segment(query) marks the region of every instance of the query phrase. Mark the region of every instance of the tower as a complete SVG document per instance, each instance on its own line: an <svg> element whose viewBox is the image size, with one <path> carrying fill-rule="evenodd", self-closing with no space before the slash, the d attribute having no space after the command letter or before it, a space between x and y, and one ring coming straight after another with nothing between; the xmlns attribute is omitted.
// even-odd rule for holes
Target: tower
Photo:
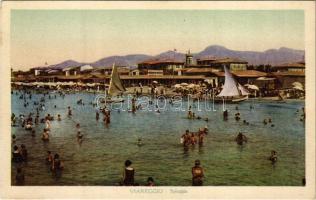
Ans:
<svg viewBox="0 0 316 200"><path fill-rule="evenodd" d="M192 65L193 63L193 56L190 52L190 50L188 50L188 52L185 56L185 66Z"/></svg>

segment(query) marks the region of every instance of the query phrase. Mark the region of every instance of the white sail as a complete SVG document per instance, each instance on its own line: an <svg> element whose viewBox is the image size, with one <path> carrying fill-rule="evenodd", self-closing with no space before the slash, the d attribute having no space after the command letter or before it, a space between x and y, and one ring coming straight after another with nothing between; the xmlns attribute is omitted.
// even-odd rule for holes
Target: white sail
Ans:
<svg viewBox="0 0 316 200"><path fill-rule="evenodd" d="M250 94L247 89L240 84L238 82L238 88L241 93L241 95L246 96L244 95L249 95Z"/></svg>
<svg viewBox="0 0 316 200"><path fill-rule="evenodd" d="M223 89L218 96L219 97L227 97L240 96L242 95L240 90L238 89L237 84L238 84L231 73L229 71L226 67L227 66L224 66L225 74L225 82L223 88Z"/></svg>
<svg viewBox="0 0 316 200"><path fill-rule="evenodd" d="M118 73L117 68L114 63L113 66L111 76L110 85L108 90L108 94L111 96L114 96L125 91L126 91L126 90L122 83Z"/></svg>

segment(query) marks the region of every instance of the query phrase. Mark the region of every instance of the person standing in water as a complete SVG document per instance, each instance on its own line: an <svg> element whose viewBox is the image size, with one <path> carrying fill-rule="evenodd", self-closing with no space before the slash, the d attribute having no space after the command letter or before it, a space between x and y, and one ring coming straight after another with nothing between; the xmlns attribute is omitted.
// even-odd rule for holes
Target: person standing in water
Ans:
<svg viewBox="0 0 316 200"><path fill-rule="evenodd" d="M123 185L126 186L133 186L134 184L134 177L135 171L133 167L131 167L132 163L130 160L126 160L125 163L125 167L123 175Z"/></svg>
<svg viewBox="0 0 316 200"><path fill-rule="evenodd" d="M274 149L273 151L272 149L271 154L269 158L269 161L270 159L273 165L277 162L277 153Z"/></svg>
<svg viewBox="0 0 316 200"><path fill-rule="evenodd" d="M15 177L15 182L17 186L20 186L24 185L25 179L24 173L23 173L21 168L19 168L21 167L17 168L17 173Z"/></svg>
<svg viewBox="0 0 316 200"><path fill-rule="evenodd" d="M98 122L99 118L99 112L97 110L96 115L96 119Z"/></svg>
<svg viewBox="0 0 316 200"><path fill-rule="evenodd" d="M244 141L245 142L247 143L247 137L243 134L240 132L239 132L236 138L235 137L235 142L236 140L237 144L242 145Z"/></svg>
<svg viewBox="0 0 316 200"><path fill-rule="evenodd" d="M51 152L52 151L47 151L47 155L48 154L46 158L46 163L50 165L52 165L53 160L53 156Z"/></svg>
<svg viewBox="0 0 316 200"><path fill-rule="evenodd" d="M201 186L203 185L203 181L202 179L204 176L203 168L201 167L200 166L200 160L195 160L195 165L196 166L192 167L192 186Z"/></svg>
<svg viewBox="0 0 316 200"><path fill-rule="evenodd" d="M69 105L68 107L68 116L72 116L72 111Z"/></svg>
<svg viewBox="0 0 316 200"><path fill-rule="evenodd" d="M57 178L59 178L61 175L61 173L64 167L62 162L61 161L59 157L59 154L56 153L54 156L54 159L53 160L51 169L54 177Z"/></svg>
<svg viewBox="0 0 316 200"><path fill-rule="evenodd" d="M49 135L48 130L44 129L43 132L42 136L42 140L45 142L49 141Z"/></svg>
<svg viewBox="0 0 316 200"><path fill-rule="evenodd" d="M77 136L77 140L79 144L81 144L83 140L83 134L79 131L78 130Z"/></svg>
<svg viewBox="0 0 316 200"><path fill-rule="evenodd" d="M223 118L225 121L228 120L228 113L227 108L223 113Z"/></svg>

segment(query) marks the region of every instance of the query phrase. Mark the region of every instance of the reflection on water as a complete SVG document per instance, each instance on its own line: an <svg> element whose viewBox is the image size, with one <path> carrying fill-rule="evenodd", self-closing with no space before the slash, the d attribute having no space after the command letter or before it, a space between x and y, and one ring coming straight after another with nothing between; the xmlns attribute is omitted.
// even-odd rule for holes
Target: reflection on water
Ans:
<svg viewBox="0 0 316 200"><path fill-rule="evenodd" d="M26 144L29 155L28 163L23 164L26 185L116 185L121 180L124 161L127 159L131 160L136 171L135 180L143 186L149 176L153 177L157 185L177 185L182 186L191 185L191 168L194 164L194 160L199 159L205 171L204 185L301 185L302 179L305 175L305 128L303 123L299 121L300 116L296 111L305 105L303 101L290 101L286 103L260 102L254 102L255 109L251 110L249 108L253 101L238 103L239 111L234 110L236 105L227 105L229 112L229 121L223 121L221 104L215 105L216 111L196 111L197 106L192 107L197 115L203 118L208 117L208 122L201 120L190 120L186 119L187 112L172 111L172 107L167 103L167 110L161 110L161 114L147 111L139 111L135 114L121 111L111 113L111 122L107 127L102 121L102 113L98 122L95 118L96 111L90 103L96 97L92 94L79 93L67 95L64 99L60 97L50 99L46 98L45 111L40 113L41 118L48 113L54 116L61 113L62 121L52 121L51 137L49 143L42 143L41 134L45 124L40 124L35 127L36 137L31 137L30 133L20 127L12 127L12 134L16 134L17 138L16 145ZM180 138L186 129L195 132L207 124L209 131L202 146L184 148L180 143ZM59 154L64 162L65 168L59 180L54 179L44 161L48 150ZM12 111L16 116L20 114L37 113L32 103L25 109L18 95L12 94ZM241 131L249 138L247 143L242 146L236 144L234 140L236 134ZM80 123L84 140L80 146L77 141L75 124ZM271 150L276 150L278 154L278 161L273 167L268 159ZM275 128L261 122L266 118L272 118ZM72 107L73 116L69 119L66 115L68 106ZM241 112L241 119L238 123L233 117L236 112ZM16 166L12 165L12 180L14 184L15 171ZM76 105L77 99L83 99L84 105ZM142 138L142 146L137 145L138 138ZM39 100L39 96L34 94L32 100ZM248 120L249 125L244 125L242 119ZM213 107L207 103L208 107Z"/></svg>

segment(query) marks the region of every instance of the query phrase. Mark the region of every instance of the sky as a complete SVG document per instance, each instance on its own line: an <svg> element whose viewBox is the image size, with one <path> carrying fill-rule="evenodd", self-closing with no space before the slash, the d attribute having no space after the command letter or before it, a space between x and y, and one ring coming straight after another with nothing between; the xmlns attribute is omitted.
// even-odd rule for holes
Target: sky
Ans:
<svg viewBox="0 0 316 200"><path fill-rule="evenodd" d="M262 51L273 48L287 47L297 49L304 49L304 12L300 10L246 11L248 10L12 10L11 15L11 68L24 70L38 66L43 66L46 62L50 65L71 59L80 62L93 62L105 57L115 55L142 54L155 55L166 51L175 49L179 52L185 52L189 49L193 52L200 52L210 45L220 45L233 50Z"/></svg>

